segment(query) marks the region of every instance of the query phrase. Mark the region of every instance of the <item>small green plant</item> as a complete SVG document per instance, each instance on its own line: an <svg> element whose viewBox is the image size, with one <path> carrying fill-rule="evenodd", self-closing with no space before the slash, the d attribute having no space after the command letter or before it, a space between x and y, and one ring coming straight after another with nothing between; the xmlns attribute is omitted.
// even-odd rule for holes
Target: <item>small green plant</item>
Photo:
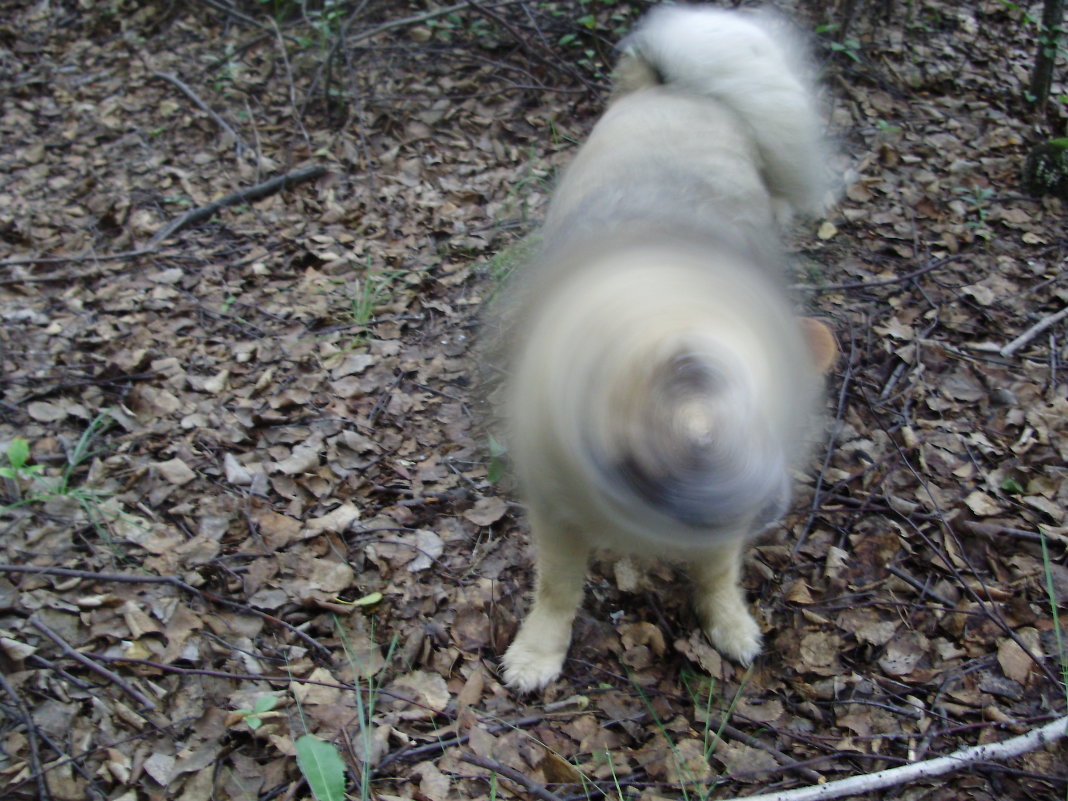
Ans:
<svg viewBox="0 0 1068 801"><path fill-rule="evenodd" d="M105 542L111 538L106 523L125 516L107 503L108 493L75 484L76 473L85 465L108 448L95 447L96 440L113 422L110 410L104 410L94 417L73 446L68 449L65 464L58 476L45 476L41 465L28 465L29 449L24 440L18 445L19 437L10 444L7 454L8 465L0 468L0 477L11 479L13 499L10 503L0 506L0 510L42 503L58 497L68 498L76 503L88 521ZM24 493L20 483L27 484Z"/></svg>
<svg viewBox="0 0 1068 801"><path fill-rule="evenodd" d="M901 133L902 129L898 126L893 125L884 120L880 119L875 122L876 129L881 133L887 135L895 135Z"/></svg>
<svg viewBox="0 0 1068 801"><path fill-rule="evenodd" d="M274 709L279 700L277 696L273 695L264 695L256 699L252 709L242 708L235 711L244 716L245 722L251 730L255 731L263 725L263 716Z"/></svg>
<svg viewBox="0 0 1068 801"><path fill-rule="evenodd" d="M7 453L8 466L0 467L0 477L11 479L15 482L17 492L21 498L14 505L22 505L45 500L60 495L72 497L84 506L99 504L104 495L94 490L72 486L74 473L87 462L106 449L93 450L96 438L113 423L109 410L104 410L92 419L73 447L68 450L64 467L58 477L43 476L43 466L27 464L29 457L29 445L24 439L17 437L10 443ZM29 483L30 494L21 497L20 481Z"/></svg>
<svg viewBox="0 0 1068 801"><path fill-rule="evenodd" d="M1060 622L1057 595L1055 591L1049 551L1046 537L1043 533L1040 540L1044 571L1044 584L1050 606L1055 641L1062 679L1062 687L1065 693L1066 704L1068 704L1068 651Z"/></svg>
<svg viewBox="0 0 1068 801"><path fill-rule="evenodd" d="M841 26L837 23L816 26L815 34L825 37L825 43L830 52L843 54L858 64L861 60L860 53L861 45L858 39L852 38L836 39L826 35L839 30Z"/></svg>
<svg viewBox="0 0 1068 801"><path fill-rule="evenodd" d="M384 670L380 670L374 675L368 676L363 683L357 678L355 695L357 724L359 729L356 745L356 757L358 761L359 794L358 798L362 801L368 801L373 797L370 784L373 767L374 735L374 717L376 705L384 680ZM345 630L335 617L335 625L354 675L358 677L366 672L361 665L361 657ZM384 658L384 665L388 665L392 658L398 642L396 633L391 640ZM374 627L372 623L370 639L374 640Z"/></svg>
<svg viewBox="0 0 1068 801"><path fill-rule="evenodd" d="M36 479L44 468L40 465L28 465L30 451L28 442L20 437L15 437L9 444L6 455L8 462L7 466L0 466L0 476L14 482L16 497L18 497L20 483L28 483Z"/></svg>
<svg viewBox="0 0 1068 801"><path fill-rule="evenodd" d="M506 462L505 457L507 453L507 447L499 441L491 434L488 438L488 447L490 458L487 467L487 480L492 484L498 483L504 475Z"/></svg>
<svg viewBox="0 0 1068 801"><path fill-rule="evenodd" d="M966 226L972 230L974 235L988 242L993 238L994 234L988 225L989 205L995 194L994 189L987 187L979 187L974 185L970 187L955 187L953 191L967 206L967 211L975 214L975 219L965 221Z"/></svg>

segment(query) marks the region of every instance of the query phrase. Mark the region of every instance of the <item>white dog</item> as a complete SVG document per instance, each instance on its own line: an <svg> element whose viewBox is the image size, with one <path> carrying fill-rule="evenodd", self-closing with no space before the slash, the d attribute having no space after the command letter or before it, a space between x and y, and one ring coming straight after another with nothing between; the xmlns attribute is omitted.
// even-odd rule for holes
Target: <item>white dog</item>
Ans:
<svg viewBox="0 0 1068 801"><path fill-rule="evenodd" d="M541 688L560 674L591 548L648 554L683 560L695 577L699 618L710 641L727 656L747 664L760 652L761 630L748 612L739 583L741 555L747 541L786 512L790 496L789 469L804 457L806 432L819 400L822 373L835 359L834 337L823 324L794 316L784 286L776 225L794 211L816 213L828 192L821 122L798 49L785 26L768 16L698 7L657 8L625 42L613 101L560 181L543 229L543 251L511 288L510 376L507 389L511 450L527 502L537 553L537 582L533 607L503 659L505 680L521 692Z"/></svg>

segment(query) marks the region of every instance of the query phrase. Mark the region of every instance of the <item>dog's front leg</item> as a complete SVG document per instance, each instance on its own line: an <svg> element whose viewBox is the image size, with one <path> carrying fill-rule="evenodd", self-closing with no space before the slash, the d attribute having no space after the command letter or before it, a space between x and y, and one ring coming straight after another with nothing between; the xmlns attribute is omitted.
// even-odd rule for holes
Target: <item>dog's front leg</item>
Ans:
<svg viewBox="0 0 1068 801"><path fill-rule="evenodd" d="M558 676L561 671L569 644L573 619L582 598L589 548L584 538L575 532L550 523L532 511L531 528L537 551L536 564L536 586L533 606L503 658L505 681L512 687L522 692L530 692L543 687Z"/></svg>
<svg viewBox="0 0 1068 801"><path fill-rule="evenodd" d="M723 654L745 665L751 663L761 650L761 631L748 610L740 583L740 573L742 553L746 543L744 539L735 539L722 544L702 554L693 568L693 576L697 586L696 606L703 629L711 643Z"/></svg>

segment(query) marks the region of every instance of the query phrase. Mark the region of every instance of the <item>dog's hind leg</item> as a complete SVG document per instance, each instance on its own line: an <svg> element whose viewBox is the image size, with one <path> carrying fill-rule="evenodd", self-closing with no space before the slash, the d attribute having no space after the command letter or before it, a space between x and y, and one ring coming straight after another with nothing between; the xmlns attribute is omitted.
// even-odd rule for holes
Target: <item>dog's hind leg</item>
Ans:
<svg viewBox="0 0 1068 801"><path fill-rule="evenodd" d="M740 584L741 559L745 541L736 539L715 547L696 560L692 570L697 587L696 607L704 632L712 644L723 654L745 665L751 663L761 650L761 631L748 610Z"/></svg>
<svg viewBox="0 0 1068 801"><path fill-rule="evenodd" d="M512 687L522 692L529 692L543 687L558 676L561 671L569 644L573 619L582 598L589 548L584 538L575 532L548 522L533 510L530 516L532 534L537 547L536 570L537 576L533 606L503 658L505 681Z"/></svg>

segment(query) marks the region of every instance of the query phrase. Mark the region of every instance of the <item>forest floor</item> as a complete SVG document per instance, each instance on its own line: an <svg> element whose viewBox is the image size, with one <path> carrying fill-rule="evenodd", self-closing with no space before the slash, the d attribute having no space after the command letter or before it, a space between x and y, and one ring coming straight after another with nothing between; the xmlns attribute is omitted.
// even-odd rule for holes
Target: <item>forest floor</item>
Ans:
<svg viewBox="0 0 1068 801"><path fill-rule="evenodd" d="M1010 2L880 4L889 18L858 17L840 42L823 33L818 50L846 189L827 219L800 223L789 239L800 303L833 324L843 349L826 400L829 441L801 480L794 512L750 550L744 578L768 647L749 672L721 658L702 640L677 568L660 564L636 581L595 564L564 675L539 696L518 697L500 683L498 661L525 610L532 577L524 519L479 407L477 313L523 254L559 170L603 107L612 45L640 14L639 4L514 0L433 8L414 2L296 3L0 1L0 465L0 796L15 799L258 799L311 797L293 755L305 733L335 745L347 767L351 798L727 798L855 776L1023 734L1066 714L1065 632L1055 621L1068 612L1068 383L1064 323L1034 328L1068 306L1064 203L1025 196L1018 175L1029 147L1066 131L1064 102L1040 125L1023 100L1036 47L1035 25ZM894 790L897 799L1064 798L1068 789L1068 745L1061 743ZM293 170L319 165L323 170L168 229L190 211Z"/></svg>

